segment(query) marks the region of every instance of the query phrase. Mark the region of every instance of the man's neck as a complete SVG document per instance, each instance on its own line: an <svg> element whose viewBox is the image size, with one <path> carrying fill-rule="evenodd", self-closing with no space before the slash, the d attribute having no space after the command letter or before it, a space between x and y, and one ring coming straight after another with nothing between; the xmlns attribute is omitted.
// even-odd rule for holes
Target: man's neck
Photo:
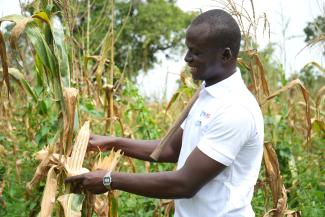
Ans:
<svg viewBox="0 0 325 217"><path fill-rule="evenodd" d="M231 67L229 67L226 69L224 71L220 76L216 77L213 79L209 80L205 80L205 86L208 87L215 84L220 82L226 79L232 75L236 72L236 65L235 65Z"/></svg>

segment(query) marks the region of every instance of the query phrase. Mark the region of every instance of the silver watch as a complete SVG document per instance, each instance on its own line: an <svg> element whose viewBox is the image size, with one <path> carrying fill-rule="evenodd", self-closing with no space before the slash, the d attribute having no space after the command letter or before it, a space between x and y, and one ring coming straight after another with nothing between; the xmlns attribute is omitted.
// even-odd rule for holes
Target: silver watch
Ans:
<svg viewBox="0 0 325 217"><path fill-rule="evenodd" d="M106 174L103 178L103 184L110 192L111 188L112 179L111 175L111 171L110 171L107 173Z"/></svg>

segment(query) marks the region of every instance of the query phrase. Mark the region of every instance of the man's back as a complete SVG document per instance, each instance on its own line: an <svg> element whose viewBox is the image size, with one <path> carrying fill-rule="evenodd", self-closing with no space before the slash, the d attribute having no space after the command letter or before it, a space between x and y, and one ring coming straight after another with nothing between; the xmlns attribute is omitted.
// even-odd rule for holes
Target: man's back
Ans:
<svg viewBox="0 0 325 217"><path fill-rule="evenodd" d="M214 85L202 89L199 98L191 110L187 118L182 125L184 129L182 147L178 163L178 169L183 166L188 156L195 147L211 158L227 166L223 171L204 186L194 197L187 199L176 200L176 206L175 217L181 217L202 216L206 217L227 216L254 216L250 203L253 195L253 191L259 172L263 150L263 142L264 132L262 115L259 107L254 97L248 90L243 82L239 71L228 78Z"/></svg>

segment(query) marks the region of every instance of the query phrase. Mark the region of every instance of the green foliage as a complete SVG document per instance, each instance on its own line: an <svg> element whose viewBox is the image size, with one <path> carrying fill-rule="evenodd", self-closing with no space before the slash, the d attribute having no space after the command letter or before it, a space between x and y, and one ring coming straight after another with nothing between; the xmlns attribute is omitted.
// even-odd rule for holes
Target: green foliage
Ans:
<svg viewBox="0 0 325 217"><path fill-rule="evenodd" d="M78 118L93 120L93 133L105 134L107 106L97 103L104 97L96 95L92 88L86 95L86 85L77 74L75 81L71 79L72 68L85 72L89 68L81 66L88 55L98 54L101 47L101 43L110 28L111 13L108 1L91 1L90 20L87 19L87 0L79 1L80 8L63 8L59 1L54 1L56 5L48 5L48 0L36 1L28 10L37 16L30 17L14 16L9 18L17 22L29 19L17 45L20 49L31 44L32 49L24 48L29 52L23 66L15 65L19 70L12 68L10 77L17 81L13 86L10 111L10 122L12 129L6 125L7 121L1 121L0 125L4 130L0 131L0 145L6 150L4 156L0 158L0 181L5 180L6 184L3 194L0 198L0 216L36 216L40 208L41 193L44 187L44 180L28 195L25 189L25 184L30 181L38 164L33 157L34 153L52 142L60 125L61 111L54 106L62 97L62 87L71 86L70 81L74 81L73 85L78 86L80 91L78 106ZM115 135L141 139L157 139L162 137L190 94L194 90L193 86L185 84L187 80L183 78L179 91L174 97L171 103L176 106L170 107L177 112L165 112L166 104L157 102L151 103L141 95L132 80L139 70L145 70L153 66L156 61L155 53L173 48L175 52L182 46L180 42L184 37L184 29L189 23L192 17L175 6L175 1L160 0L128 1L117 0L115 6L115 62L114 86L122 77L121 71L127 59L128 66L126 72L129 78L121 80L121 85L113 95L119 121L114 122ZM265 139L273 143L276 150L285 186L288 190L288 208L302 211L303 216L325 216L324 201L325 180L324 167L324 133L319 126L314 125L311 150L306 151L305 140L300 119L304 118L299 107L288 103L294 95L290 92L276 97L270 106L265 107ZM146 198L122 192L119 197L118 210L120 216L152 216L164 212L159 200ZM273 91L287 83L282 65L273 59L273 45L270 45L259 53L271 91ZM254 194L253 207L257 216L261 216L272 207L271 193L267 186L268 180L263 180L265 168L261 168L259 187ZM120 166L122 171L129 171L134 169L138 172L173 170L174 164L146 164L141 161L124 159ZM299 77L311 91L312 97L324 82L324 77L311 65L301 70ZM314 24L308 24L308 40L312 40L319 35L318 28L323 32L323 20L317 18ZM71 15L76 15L73 26L64 14L71 10ZM248 83L252 82L247 70L242 68L243 76ZM27 97L23 94L16 94L21 90L19 84L32 97ZM6 103L0 102L0 111L5 111ZM250 57L243 52L240 57L246 61ZM62 21L62 25L54 25L58 17ZM97 62L92 65L95 72ZM74 42L68 43L72 37ZM86 31L89 24L90 32ZM43 8L43 12L37 11ZM27 43L21 39L27 39Z"/></svg>
<svg viewBox="0 0 325 217"><path fill-rule="evenodd" d="M157 60L156 55L158 51L164 51L168 49L169 52L175 52L184 46L181 42L185 35L185 30L193 17L193 14L189 14L183 11L176 6L174 1L159 0L139 1L125 1L119 0L115 2L115 18L114 29L116 33L115 54L115 64L122 69L127 60L127 74L130 78L134 78L138 74L139 70L146 70L152 67ZM91 10L91 14L89 38L89 53L93 55L98 53L100 45L110 27L109 25L111 17L109 7L106 1L101 0L92 2ZM76 36L84 38L87 33L87 21L85 15L88 7L85 0L80 5L78 13L80 23L76 27Z"/></svg>
<svg viewBox="0 0 325 217"><path fill-rule="evenodd" d="M304 28L304 32L306 36L305 41L306 42L308 42L315 39L320 36L325 34L325 17L323 16L317 16L312 22L308 22L307 26Z"/></svg>
<svg viewBox="0 0 325 217"><path fill-rule="evenodd" d="M315 97L317 92L325 83L325 79L324 72L322 72L314 66L312 65L307 65L307 66L300 70L300 71L297 75L293 75L293 77L297 77L301 80L311 93L311 95Z"/></svg>

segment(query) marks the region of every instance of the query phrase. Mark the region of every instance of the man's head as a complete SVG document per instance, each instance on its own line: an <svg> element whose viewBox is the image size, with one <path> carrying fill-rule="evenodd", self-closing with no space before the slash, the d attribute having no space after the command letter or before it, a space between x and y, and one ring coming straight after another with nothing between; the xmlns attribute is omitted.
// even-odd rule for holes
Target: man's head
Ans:
<svg viewBox="0 0 325 217"><path fill-rule="evenodd" d="M186 44L188 48L188 51L185 57L185 60L190 67L193 78L197 80L205 80L207 85L208 86L220 81L230 76L234 72L236 65L236 60L239 51L241 36L239 26L231 15L222 10L215 9L203 13L194 19L187 31L186 36Z"/></svg>

